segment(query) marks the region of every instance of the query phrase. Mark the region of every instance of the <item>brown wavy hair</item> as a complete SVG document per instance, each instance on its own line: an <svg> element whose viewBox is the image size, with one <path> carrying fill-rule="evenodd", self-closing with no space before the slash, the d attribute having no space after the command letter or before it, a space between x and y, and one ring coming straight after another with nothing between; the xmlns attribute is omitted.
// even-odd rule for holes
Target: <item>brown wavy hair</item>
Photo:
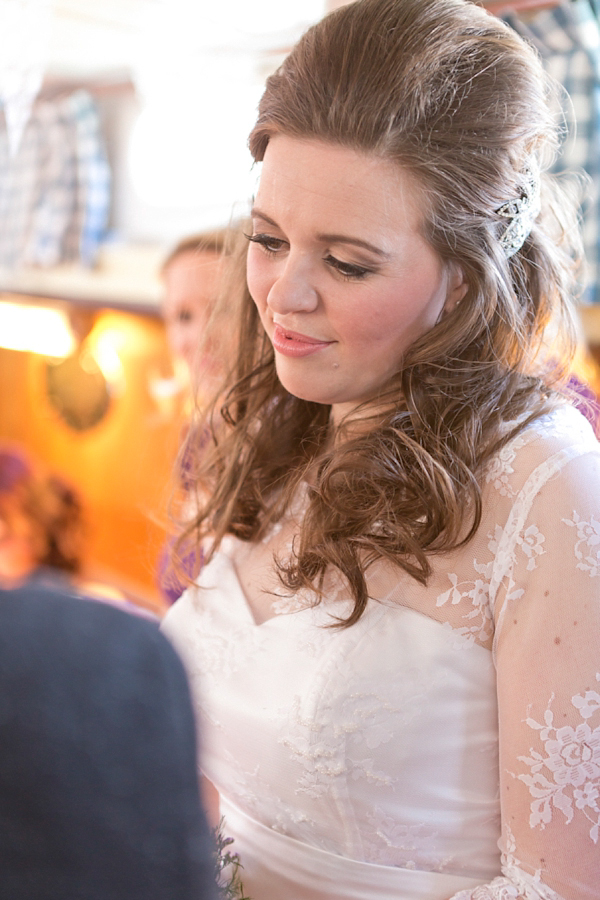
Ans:
<svg viewBox="0 0 600 900"><path fill-rule="evenodd" d="M310 470L309 500L291 560L279 562L280 577L289 590L312 587L318 603L325 573L332 566L342 573L355 600L354 611L341 625L357 622L368 600L365 572L375 559L390 560L423 584L431 572L430 556L463 545L475 533L481 518L481 473L491 455L528 423L552 407L574 345L571 305L578 252L576 200L548 174L542 174L542 210L521 249L508 260L499 240L507 223L496 211L504 203L522 195L524 173L533 158L545 173L556 155L559 134L552 111L552 87L534 50L499 20L466 0L359 0L332 13L307 32L267 83L249 143L255 160L260 161L273 134L332 143L396 162L411 173L422 189L426 238L442 259L460 264L469 290L458 305L409 348L383 394L384 411L373 415L369 431L330 442L329 407L295 398L277 380L272 346L264 333L240 268L232 272L226 301L238 298L239 354L218 416L209 414L193 473L198 489L198 515L183 537L210 538L209 559L226 533L255 542L286 512L294 492ZM550 329L553 337L552 364L545 342Z"/></svg>

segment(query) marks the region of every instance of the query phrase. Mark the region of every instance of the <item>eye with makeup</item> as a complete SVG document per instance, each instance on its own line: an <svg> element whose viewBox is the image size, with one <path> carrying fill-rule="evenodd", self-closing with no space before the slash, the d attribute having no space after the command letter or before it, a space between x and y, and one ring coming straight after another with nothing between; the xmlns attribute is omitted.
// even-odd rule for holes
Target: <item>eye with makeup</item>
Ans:
<svg viewBox="0 0 600 900"><path fill-rule="evenodd" d="M284 247L287 242L283 240L264 233L256 233L254 234L245 234L245 236L249 242L258 244L268 255L274 255Z"/></svg>
<svg viewBox="0 0 600 900"><path fill-rule="evenodd" d="M371 274L373 270L367 267L355 264L346 263L336 258L329 253L324 259L328 266L334 269L340 276L346 280L360 280Z"/></svg>
<svg viewBox="0 0 600 900"><path fill-rule="evenodd" d="M372 273L373 269L356 264L346 263L336 258L332 254L328 253L323 259L328 266L333 269L345 280L360 280ZM258 244L268 255L275 255L288 244L282 239L263 233L245 234L245 236L250 242Z"/></svg>

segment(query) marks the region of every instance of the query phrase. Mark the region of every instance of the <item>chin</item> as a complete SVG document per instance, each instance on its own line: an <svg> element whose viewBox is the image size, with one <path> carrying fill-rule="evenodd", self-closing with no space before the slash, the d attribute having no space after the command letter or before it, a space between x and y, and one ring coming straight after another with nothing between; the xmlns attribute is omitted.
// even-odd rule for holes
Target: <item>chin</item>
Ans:
<svg viewBox="0 0 600 900"><path fill-rule="evenodd" d="M282 382L285 389L296 398L309 402L329 406L336 402L326 395L319 393L309 391L292 389Z"/></svg>
<svg viewBox="0 0 600 900"><path fill-rule="evenodd" d="M354 391L348 389L352 385L332 383L332 379L327 380L326 375L320 377L318 372L313 373L313 377L306 377L307 373L299 373L286 366L277 366L277 374L280 382L287 392L302 400L327 406L338 404L357 404L361 403L361 398L356 398Z"/></svg>

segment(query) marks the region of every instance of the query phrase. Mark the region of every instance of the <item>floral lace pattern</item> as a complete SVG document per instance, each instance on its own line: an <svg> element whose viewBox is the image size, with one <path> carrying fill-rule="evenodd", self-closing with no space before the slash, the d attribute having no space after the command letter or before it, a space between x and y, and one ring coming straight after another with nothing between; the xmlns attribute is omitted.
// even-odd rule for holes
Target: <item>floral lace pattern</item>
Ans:
<svg viewBox="0 0 600 900"><path fill-rule="evenodd" d="M344 701L337 721L317 726L313 720L304 718L301 711L301 697L296 697L293 702L292 715L293 724L287 737L281 739L282 745L289 749L293 759L301 763L304 770L298 781L297 791L316 799L326 794L339 777L357 779L362 778L379 787L389 787L394 779L387 773L378 770L373 767L373 760L362 756L352 759L347 755L346 748L349 736L355 735L358 740L365 740L368 748L372 750L392 739L393 731L391 727L392 714L400 712L389 703L387 698L364 692L351 694ZM365 732L367 722L369 727Z"/></svg>
<svg viewBox="0 0 600 900"><path fill-rule="evenodd" d="M485 643L493 635L493 621L490 606L489 564L481 564L474 560L473 565L475 572L485 577L482 578L459 582L457 573L449 573L448 578L451 584L450 589L437 596L435 604L438 608L448 603L456 605L466 602L472 608L461 617L470 624L454 628L458 634L472 642Z"/></svg>
<svg viewBox="0 0 600 900"><path fill-rule="evenodd" d="M436 839L439 833L431 825L423 823L408 825L399 823L377 806L367 817L369 825L376 840L366 847L368 860L377 864L398 866L414 870L422 866L424 859L429 870L443 872L453 861L453 856L436 857Z"/></svg>
<svg viewBox="0 0 600 900"><path fill-rule="evenodd" d="M582 812L592 825L589 834L594 843L598 842L600 827L600 725L592 729L586 720L575 726L555 727L552 707L553 695L544 714L544 725L529 717L525 720L529 727L539 732L539 739L544 745L544 753L531 749L529 756L521 756L517 758L528 765L531 773L517 775L518 779L527 785L534 800L531 804L530 827L544 827L552 821L553 809L559 809L568 824L574 819L573 801L576 809ZM586 691L585 695L575 695L570 702L580 713L582 719L589 720L600 710L600 694L595 691ZM595 676L600 682L600 672Z"/></svg>
<svg viewBox="0 0 600 900"><path fill-rule="evenodd" d="M521 533L517 538L517 544L526 556L528 560L526 568L528 572L537 568L537 558L546 552L544 548L545 537L536 525L532 524Z"/></svg>
<svg viewBox="0 0 600 900"><path fill-rule="evenodd" d="M561 520L568 526L577 529L577 541L574 548L574 552L577 559L577 568L588 573L590 577L595 577L600 574L600 522L591 516L589 522L581 519L579 515L574 511L571 519Z"/></svg>
<svg viewBox="0 0 600 900"><path fill-rule="evenodd" d="M507 496L511 497L515 495L515 490L510 481L510 476L514 475L514 463L518 452L526 442L524 435L519 435L503 447L490 463L486 473L486 483L491 483L501 496Z"/></svg>
<svg viewBox="0 0 600 900"><path fill-rule="evenodd" d="M525 898L525 900L563 900L560 896L542 882L542 873L540 869L531 874L524 871L522 862L516 857L517 845L510 825L505 824L503 829L505 836L505 848L502 854L502 870L507 877L495 879L490 886L496 892L489 895L494 898L514 897ZM516 893L505 893L510 890Z"/></svg>
<svg viewBox="0 0 600 900"><path fill-rule="evenodd" d="M506 588L506 600L511 601L519 599L523 594L523 590L515 586L513 575L516 559L515 548L519 548L527 559L526 570L531 571L537 568L539 557L546 553L545 547L546 537L534 523L525 528L515 531L511 540L507 540L507 531L497 524L494 533L489 533L487 546L492 558L489 563L481 563L477 559L473 559L473 570L482 577L471 580L459 581L457 573L447 573L451 585L450 589L438 595L435 602L438 608L448 603L455 605L466 603L470 609L461 617L469 624L455 628L457 632L470 640L485 644L494 634L492 594L496 593L497 587L493 582L495 571L501 571Z"/></svg>
<svg viewBox="0 0 600 900"><path fill-rule="evenodd" d="M460 891L450 900L564 900L557 893L519 870L511 870L510 877L498 877L487 885L482 885L472 890Z"/></svg>
<svg viewBox="0 0 600 900"><path fill-rule="evenodd" d="M448 578L452 586L449 590L437 596L435 606L440 607L449 602L454 605L466 602L471 608L462 616L469 624L454 629L460 634L470 640L484 644L494 635L494 625L492 595L495 589L492 583L495 570L498 566L498 559L503 558L500 565L506 587L507 600L516 600L522 596L523 591L515 586L513 572L516 561L514 547L505 545L505 530L497 524L494 533L489 533L487 548L491 555L491 562L481 563L477 559L473 560L473 568L482 578L459 582L458 577L455 573L449 573ZM531 570L537 567L537 558L545 552L543 546L545 539L537 527L533 525L515 537L514 545L519 547L527 558L527 569Z"/></svg>
<svg viewBox="0 0 600 900"><path fill-rule="evenodd" d="M203 653L194 658L193 667L196 673L201 677L206 677L220 673L230 675L244 667L248 661L259 652L263 643L263 637L259 630L250 630L246 628L238 628L231 634L231 640L225 639L213 625L214 618L209 611L203 613L199 618L197 627L203 635Z"/></svg>
<svg viewBox="0 0 600 900"><path fill-rule="evenodd" d="M458 892L451 900L519 900L522 896L518 888L505 877L494 879L489 885L482 885L472 890L466 890Z"/></svg>

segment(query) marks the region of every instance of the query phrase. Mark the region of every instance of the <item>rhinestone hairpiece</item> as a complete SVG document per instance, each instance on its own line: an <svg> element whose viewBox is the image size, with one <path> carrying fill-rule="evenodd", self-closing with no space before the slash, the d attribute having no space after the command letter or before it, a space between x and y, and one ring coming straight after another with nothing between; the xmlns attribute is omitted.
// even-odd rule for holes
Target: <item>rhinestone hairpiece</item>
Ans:
<svg viewBox="0 0 600 900"><path fill-rule="evenodd" d="M497 214L510 220L505 230L499 239L501 245L507 258L511 257L519 250L530 233L534 222L541 210L539 169L531 162L524 171L523 190L521 197L509 201L496 210Z"/></svg>

